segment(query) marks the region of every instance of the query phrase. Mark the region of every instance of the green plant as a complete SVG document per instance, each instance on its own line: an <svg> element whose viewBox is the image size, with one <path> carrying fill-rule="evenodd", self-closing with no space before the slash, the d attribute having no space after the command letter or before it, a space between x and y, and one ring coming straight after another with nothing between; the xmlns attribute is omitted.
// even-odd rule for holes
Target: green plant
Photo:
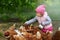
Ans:
<svg viewBox="0 0 60 40"><path fill-rule="evenodd" d="M0 31L0 37L4 36L3 35L2 31L1 33Z"/></svg>
<svg viewBox="0 0 60 40"><path fill-rule="evenodd" d="M9 15L5 14L1 14L0 20L5 21L7 21L9 19Z"/></svg>
<svg viewBox="0 0 60 40"><path fill-rule="evenodd" d="M24 22L32 18L33 18L33 14L32 14L34 10L35 12L35 9L37 5L38 0L0 0L0 20L4 21L8 21L6 20L13 18L17 18L21 21ZM23 12L23 13L22 14L22 12ZM31 12L32 12L32 13L31 14Z"/></svg>

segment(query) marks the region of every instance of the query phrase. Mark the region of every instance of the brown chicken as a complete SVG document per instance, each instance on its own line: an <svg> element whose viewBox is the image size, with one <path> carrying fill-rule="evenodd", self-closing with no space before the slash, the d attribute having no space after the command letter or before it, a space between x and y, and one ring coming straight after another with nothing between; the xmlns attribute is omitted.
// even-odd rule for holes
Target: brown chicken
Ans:
<svg viewBox="0 0 60 40"><path fill-rule="evenodd" d="M14 31L15 29L15 23L14 25L10 27L7 31L4 32L5 37L9 40L14 40L13 35L17 35L18 34Z"/></svg>
<svg viewBox="0 0 60 40"><path fill-rule="evenodd" d="M52 37L52 40L60 40L60 26L57 31L56 31Z"/></svg>
<svg viewBox="0 0 60 40"><path fill-rule="evenodd" d="M51 39L51 34L49 33L45 33L41 31L38 27L32 26L30 25L27 30L24 26L21 26L17 31L15 28L15 24L9 28L4 34L8 39L9 40L51 40L52 38Z"/></svg>

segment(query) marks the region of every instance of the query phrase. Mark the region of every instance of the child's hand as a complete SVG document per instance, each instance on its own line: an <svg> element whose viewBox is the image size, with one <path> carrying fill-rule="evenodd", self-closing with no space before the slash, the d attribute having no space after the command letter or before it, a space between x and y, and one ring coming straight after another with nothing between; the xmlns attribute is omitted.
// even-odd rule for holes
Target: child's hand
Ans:
<svg viewBox="0 0 60 40"><path fill-rule="evenodd" d="M22 25L26 28L24 29L29 29L29 25L27 24Z"/></svg>
<svg viewBox="0 0 60 40"><path fill-rule="evenodd" d="M38 28L43 29L43 26L41 25L38 26L40 27Z"/></svg>
<svg viewBox="0 0 60 40"><path fill-rule="evenodd" d="M23 24L24 27L28 27L30 25L27 24Z"/></svg>

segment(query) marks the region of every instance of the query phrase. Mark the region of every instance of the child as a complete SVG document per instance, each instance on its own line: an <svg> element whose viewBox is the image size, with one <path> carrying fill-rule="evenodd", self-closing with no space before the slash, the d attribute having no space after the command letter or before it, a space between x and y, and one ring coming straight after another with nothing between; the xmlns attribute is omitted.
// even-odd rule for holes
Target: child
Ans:
<svg viewBox="0 0 60 40"><path fill-rule="evenodd" d="M25 21L25 25L28 25L36 21L38 21L39 25L39 29L40 27L42 31L46 33L48 31L51 33L53 29L51 20L47 13L45 9L45 5L41 5L39 6L35 9L36 13L36 16L32 19L26 22Z"/></svg>

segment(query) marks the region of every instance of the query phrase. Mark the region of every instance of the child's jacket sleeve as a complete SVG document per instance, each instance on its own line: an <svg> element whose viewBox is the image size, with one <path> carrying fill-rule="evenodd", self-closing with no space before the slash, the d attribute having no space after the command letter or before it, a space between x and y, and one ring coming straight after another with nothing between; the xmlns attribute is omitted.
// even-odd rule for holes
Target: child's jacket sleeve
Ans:
<svg viewBox="0 0 60 40"><path fill-rule="evenodd" d="M36 21L37 20L35 16L34 18L30 20L25 22L26 24L30 24L36 22Z"/></svg>
<svg viewBox="0 0 60 40"><path fill-rule="evenodd" d="M42 25L49 25L51 22L51 20L49 16L47 16L46 19L46 21L42 22Z"/></svg>

